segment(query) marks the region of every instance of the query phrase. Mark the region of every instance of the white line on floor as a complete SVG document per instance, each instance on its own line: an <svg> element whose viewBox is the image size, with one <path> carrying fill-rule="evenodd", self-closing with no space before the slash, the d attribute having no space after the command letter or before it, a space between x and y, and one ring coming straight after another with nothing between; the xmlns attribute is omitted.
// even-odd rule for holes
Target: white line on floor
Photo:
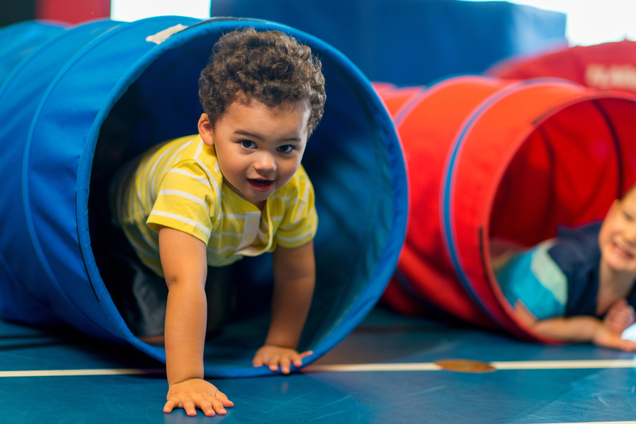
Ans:
<svg viewBox="0 0 636 424"><path fill-rule="evenodd" d="M547 361L518 361L496 362L491 362L490 365L500 370L548 369L581 369L604 368L636 368L636 360L631 359L629 360L577 360Z"/></svg>
<svg viewBox="0 0 636 424"><path fill-rule="evenodd" d="M66 376L86 376L109 375L127 375L150 374L160 374L165 373L165 369L79 369L75 370L47 370L25 371L0 371L0 377L43 377Z"/></svg>
<svg viewBox="0 0 636 424"><path fill-rule="evenodd" d="M518 361L492 362L487 363L499 370L529 370L562 369L592 369L615 368L636 368L636 360L570 360L566 361ZM443 370L443 368L434 363L396 363L392 364L362 364L340 365L311 365L303 369L304 372L353 372L376 371L436 371Z"/></svg>
<svg viewBox="0 0 636 424"><path fill-rule="evenodd" d="M303 367L303 372L353 372L376 371L437 371L443 369L434 363L400 363L398 364L360 364L338 365L310 365L304 368Z"/></svg>
<svg viewBox="0 0 636 424"><path fill-rule="evenodd" d="M516 361L494 362L487 363L499 370L535 370L558 369L595 369L618 368L636 368L636 360L571 360L569 361ZM382 364L357 364L311 365L304 368L302 372L363 372L386 371L439 371L444 369L438 365L432 363L404 363ZM166 369L77 369L75 370L46 370L24 371L0 371L0 377L39 377L72 376L124 375L153 374L164 374Z"/></svg>

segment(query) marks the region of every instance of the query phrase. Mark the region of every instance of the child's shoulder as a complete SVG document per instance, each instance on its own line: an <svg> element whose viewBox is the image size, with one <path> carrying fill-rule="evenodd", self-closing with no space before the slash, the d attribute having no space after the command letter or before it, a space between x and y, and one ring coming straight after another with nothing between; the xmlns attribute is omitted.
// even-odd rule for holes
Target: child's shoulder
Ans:
<svg viewBox="0 0 636 424"><path fill-rule="evenodd" d="M556 242L549 252L559 252L563 254L567 254L573 257L587 260L590 256L599 255L600 251L598 243L598 236L603 222L596 222L572 228L562 227L558 229Z"/></svg>
<svg viewBox="0 0 636 424"><path fill-rule="evenodd" d="M163 182L170 176L170 181L176 184L188 183L192 190L200 191L205 185L219 195L223 177L213 148L204 144L200 136L196 134L169 140L163 143L161 148L154 152L152 156L146 161L148 166L160 174Z"/></svg>
<svg viewBox="0 0 636 424"><path fill-rule="evenodd" d="M194 165L202 168L212 175L221 176L216 155L213 147L206 145L198 134L178 138L167 141L163 154L165 155L169 163L170 167L190 166Z"/></svg>
<svg viewBox="0 0 636 424"><path fill-rule="evenodd" d="M205 146L201 138L198 134L194 134L169 140L165 143L166 147L176 153L178 152L182 158L188 159L189 158L193 158L198 155L207 155L203 148Z"/></svg>
<svg viewBox="0 0 636 424"><path fill-rule="evenodd" d="M594 268L598 266L601 254L598 242L598 236L602 223L595 222L590 224L574 228L560 228L558 232L555 244L549 249L548 253L552 258L565 273L566 275L585 274L594 271Z"/></svg>
<svg viewBox="0 0 636 424"><path fill-rule="evenodd" d="M285 196L290 196L295 197L302 196L306 192L313 192L313 186L310 179L303 166L301 164L292 178L285 186L280 189L280 193Z"/></svg>
<svg viewBox="0 0 636 424"><path fill-rule="evenodd" d="M149 163L163 162L165 166L167 163L173 165L182 159L186 159L193 156L197 146L197 138L201 138L197 135L190 135L167 140L154 145L143 152L140 156L140 161L143 166ZM179 153L175 157L174 153Z"/></svg>
<svg viewBox="0 0 636 424"><path fill-rule="evenodd" d="M311 182L307 173L303 166L302 167L302 163L297 170L295 174L295 178L296 178L298 184L307 183L307 184L311 184Z"/></svg>
<svg viewBox="0 0 636 424"><path fill-rule="evenodd" d="M585 225L573 227L559 227L557 234L559 240L564 240L582 243L589 243L591 240L596 241L602 225L602 221L594 221L596 222L589 223Z"/></svg>

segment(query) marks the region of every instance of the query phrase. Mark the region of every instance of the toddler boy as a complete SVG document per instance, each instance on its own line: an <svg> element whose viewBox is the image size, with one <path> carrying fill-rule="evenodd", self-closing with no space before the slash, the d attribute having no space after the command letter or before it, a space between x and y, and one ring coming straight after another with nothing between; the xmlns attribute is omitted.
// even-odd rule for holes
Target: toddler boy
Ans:
<svg viewBox="0 0 636 424"><path fill-rule="evenodd" d="M633 287L636 277L636 191L633 186L622 198L615 200L603 222L595 223L571 230L561 230L556 239L548 240L525 252L514 255L494 271L503 293L514 307L516 317L539 334L567 342L591 342L599 346L630 351L636 350L636 343L621 338L622 331L634 323L634 307L636 303L636 292Z"/></svg>
<svg viewBox="0 0 636 424"><path fill-rule="evenodd" d="M165 308L165 327L144 323L144 311L128 315L143 316L136 335L146 342L165 344L169 390L163 412L169 413L175 408L184 408L191 417L200 409L207 415L224 414L233 403L213 385L203 379L203 353L206 330L207 310L205 287L210 267L222 267L245 257L273 251L274 286L271 321L265 344L254 354L253 365L289 373L292 363L298 368L309 353L296 350L311 302L315 281L313 239L318 225L312 185L300 163L309 137L321 119L326 99L321 64L308 47L278 31L257 32L249 28L224 35L215 45L210 62L202 72L199 82L199 95L204 112L198 122L198 135L184 137L155 146L119 172L111 186L113 215L123 230L139 261L167 284L167 302Z"/></svg>

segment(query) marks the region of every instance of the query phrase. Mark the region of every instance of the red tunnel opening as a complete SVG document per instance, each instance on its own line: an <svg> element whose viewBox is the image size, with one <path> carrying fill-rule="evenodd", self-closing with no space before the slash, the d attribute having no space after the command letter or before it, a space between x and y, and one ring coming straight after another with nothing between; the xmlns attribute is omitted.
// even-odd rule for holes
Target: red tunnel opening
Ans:
<svg viewBox="0 0 636 424"><path fill-rule="evenodd" d="M500 242L531 246L554 236L561 225L571 227L603 219L614 199L630 187L636 179L636 98L628 93L593 90L560 80L529 80L524 82L476 77L457 77L439 83L425 90L405 89L382 86L378 90L395 120L404 146L410 193L409 221L405 243L396 273L382 299L405 314L434 314L450 316L481 326L504 329L522 338L539 339L513 318L511 308L499 289L493 273L490 252Z"/></svg>

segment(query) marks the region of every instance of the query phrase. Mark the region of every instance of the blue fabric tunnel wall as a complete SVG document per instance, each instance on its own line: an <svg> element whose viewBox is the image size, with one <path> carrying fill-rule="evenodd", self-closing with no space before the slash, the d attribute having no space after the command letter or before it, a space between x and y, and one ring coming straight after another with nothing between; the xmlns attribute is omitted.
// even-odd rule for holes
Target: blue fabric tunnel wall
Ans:
<svg viewBox="0 0 636 424"><path fill-rule="evenodd" d="M44 21L27 21L8 26L0 30L0 87L18 64L33 52L33 50L53 37L64 31L64 28L61 23L57 23Z"/></svg>
<svg viewBox="0 0 636 424"><path fill-rule="evenodd" d="M271 22L233 18L214 18L205 22L183 17L159 17L128 23L97 21L64 30L33 51L4 79L0 94L0 173L5 184L0 194L0 219L4 223L0 238L0 314L4 319L35 325L69 325L100 339L133 346L161 361L166 361L163 348L147 345L132 335L111 299L99 260L97 208L103 203L102 193L94 189L99 180L108 180L118 166L153 145L170 138L196 133L196 123L201 112L197 91L198 76L208 59L214 42L224 33L248 25L260 30L277 29L294 36L311 47L322 60L328 95L324 118L309 141L303 163L315 187L317 209L320 221L316 238L317 286L300 348L315 350L307 364L320 357L351 332L378 300L394 270L405 233L407 206L406 176L400 144L388 114L366 78L342 54L320 40L299 31ZM271 257L265 255L240 261L230 268L236 291L236 312L220 333L206 342L205 369L207 376L232 377L271 374L268 369L251 367L251 356L264 340L268 322L271 287ZM146 38L169 28L180 29L158 44Z"/></svg>

